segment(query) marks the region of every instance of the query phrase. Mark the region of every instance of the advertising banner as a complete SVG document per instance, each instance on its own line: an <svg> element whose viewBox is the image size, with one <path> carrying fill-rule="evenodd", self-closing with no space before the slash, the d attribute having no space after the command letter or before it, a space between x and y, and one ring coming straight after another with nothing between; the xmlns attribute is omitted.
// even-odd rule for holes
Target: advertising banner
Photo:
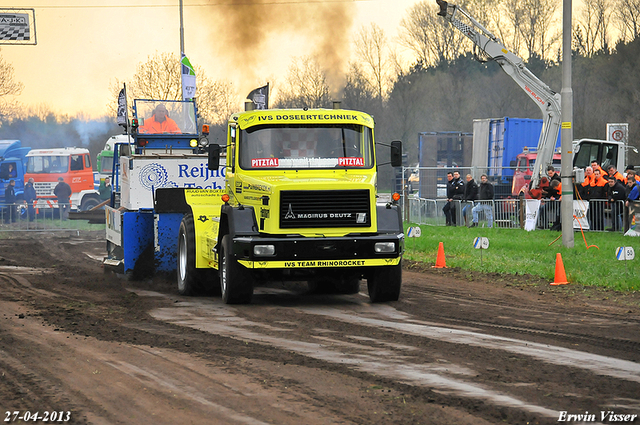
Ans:
<svg viewBox="0 0 640 425"><path fill-rule="evenodd" d="M222 166L217 170L208 170L206 156L195 156L189 157L181 157L169 160L165 157L160 160L156 157L121 157L122 185L121 205L130 210L154 207L154 194L156 189L163 188L224 189L226 167ZM129 166L129 161L133 162Z"/></svg>

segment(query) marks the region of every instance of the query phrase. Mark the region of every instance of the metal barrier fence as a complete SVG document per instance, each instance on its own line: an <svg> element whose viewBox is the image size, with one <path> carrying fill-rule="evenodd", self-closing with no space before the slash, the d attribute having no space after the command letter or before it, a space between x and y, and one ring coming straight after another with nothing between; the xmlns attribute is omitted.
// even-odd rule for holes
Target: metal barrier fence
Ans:
<svg viewBox="0 0 640 425"><path fill-rule="evenodd" d="M79 226L85 225L79 221L65 219L65 217L60 215L58 208L33 208L30 212L25 203L18 204L5 204L0 207L0 232L44 231L59 231L77 230Z"/></svg>
<svg viewBox="0 0 640 425"><path fill-rule="evenodd" d="M503 228L524 228L527 215L525 200L515 199L500 199L491 201L452 201L451 209L454 223L458 226L465 225L470 226L473 220L474 210L477 217L478 227L488 227L490 217L492 226ZM575 216L580 217L583 209L587 211L581 222L584 230L598 231L611 230L621 232L625 230L625 215L629 214L624 205L624 201L609 202L605 200L581 201L580 211L574 211ZM408 200L408 209L404 219L410 222L418 224L441 226L447 225L443 209L447 203L447 199L430 199L411 197ZM552 200L542 200L537 212L536 229L549 229L554 228L559 230L560 222L560 201ZM484 204L488 206L479 207Z"/></svg>
<svg viewBox="0 0 640 425"><path fill-rule="evenodd" d="M490 183L494 186L495 198L499 199L517 196L521 188L529 182L531 171L524 168L506 167L402 167L402 182L398 182L406 195L414 195L426 199L446 198L447 172L459 172L462 180L466 185L466 175L471 174L477 184L480 184L480 178L482 174L486 174Z"/></svg>

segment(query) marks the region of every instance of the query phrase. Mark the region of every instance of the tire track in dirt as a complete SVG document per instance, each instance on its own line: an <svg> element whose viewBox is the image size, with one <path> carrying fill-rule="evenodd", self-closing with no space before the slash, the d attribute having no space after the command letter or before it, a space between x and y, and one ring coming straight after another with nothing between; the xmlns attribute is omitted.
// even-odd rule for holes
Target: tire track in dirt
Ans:
<svg viewBox="0 0 640 425"><path fill-rule="evenodd" d="M449 364L422 364L414 363L395 345L390 349L382 349L376 344L369 344L362 339L356 344L320 335L315 337L316 342L305 341L295 338L287 328L265 323L254 322L240 316L235 308L213 301L199 300L175 303L172 307L153 310L150 314L157 319L181 326L186 326L214 334L277 347L319 360L347 366L359 371L414 385L432 388L458 396L479 399L501 406L520 409L550 418L559 416L557 411L529 403L493 390L487 386L462 379L478 374L474 371L461 365ZM348 314L331 308L310 308L299 308L304 314L324 315L334 320L343 320L359 326L386 327L399 331L394 325L415 326L405 322L388 322L378 319L367 319L352 313ZM275 332L281 336L275 336L263 331ZM418 347L403 347L414 351ZM453 330L443 328L442 332L449 332ZM455 342L469 344L468 340ZM373 313L364 303L363 307Z"/></svg>

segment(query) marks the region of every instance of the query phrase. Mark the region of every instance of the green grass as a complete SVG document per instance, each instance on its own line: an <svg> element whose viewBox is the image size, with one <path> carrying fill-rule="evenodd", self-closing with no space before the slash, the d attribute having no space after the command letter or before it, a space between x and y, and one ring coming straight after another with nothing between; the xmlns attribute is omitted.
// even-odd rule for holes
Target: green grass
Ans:
<svg viewBox="0 0 640 425"><path fill-rule="evenodd" d="M439 243L443 243L447 267L455 267L465 270L489 273L512 274L528 274L538 276L550 282L554 282L556 254L560 252L568 281L576 284L601 287L624 291L640 291L640 237L624 237L621 233L607 232L585 232L586 245L581 232L574 232L574 248L564 248L562 238L552 243L562 233L540 230L529 232L519 229L477 228L434 226L421 225L422 234L420 238L405 238L405 259L432 264L436 261ZM616 247L631 246L637 254L635 260L621 261L616 259ZM489 248L482 251L473 247L474 237L487 237L489 241ZM405 228L416 224L405 223Z"/></svg>

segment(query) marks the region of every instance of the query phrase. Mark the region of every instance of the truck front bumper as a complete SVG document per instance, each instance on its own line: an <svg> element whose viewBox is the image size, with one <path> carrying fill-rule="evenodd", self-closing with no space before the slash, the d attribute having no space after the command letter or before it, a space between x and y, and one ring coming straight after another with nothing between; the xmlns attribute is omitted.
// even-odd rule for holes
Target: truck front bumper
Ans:
<svg viewBox="0 0 640 425"><path fill-rule="evenodd" d="M404 234L383 234L381 235L358 235L342 237L313 238L307 237L236 237L233 241L233 253L237 261L245 267L253 269L290 269L313 268L350 268L388 266L399 264L404 248ZM259 255L255 252L274 250L270 255Z"/></svg>

